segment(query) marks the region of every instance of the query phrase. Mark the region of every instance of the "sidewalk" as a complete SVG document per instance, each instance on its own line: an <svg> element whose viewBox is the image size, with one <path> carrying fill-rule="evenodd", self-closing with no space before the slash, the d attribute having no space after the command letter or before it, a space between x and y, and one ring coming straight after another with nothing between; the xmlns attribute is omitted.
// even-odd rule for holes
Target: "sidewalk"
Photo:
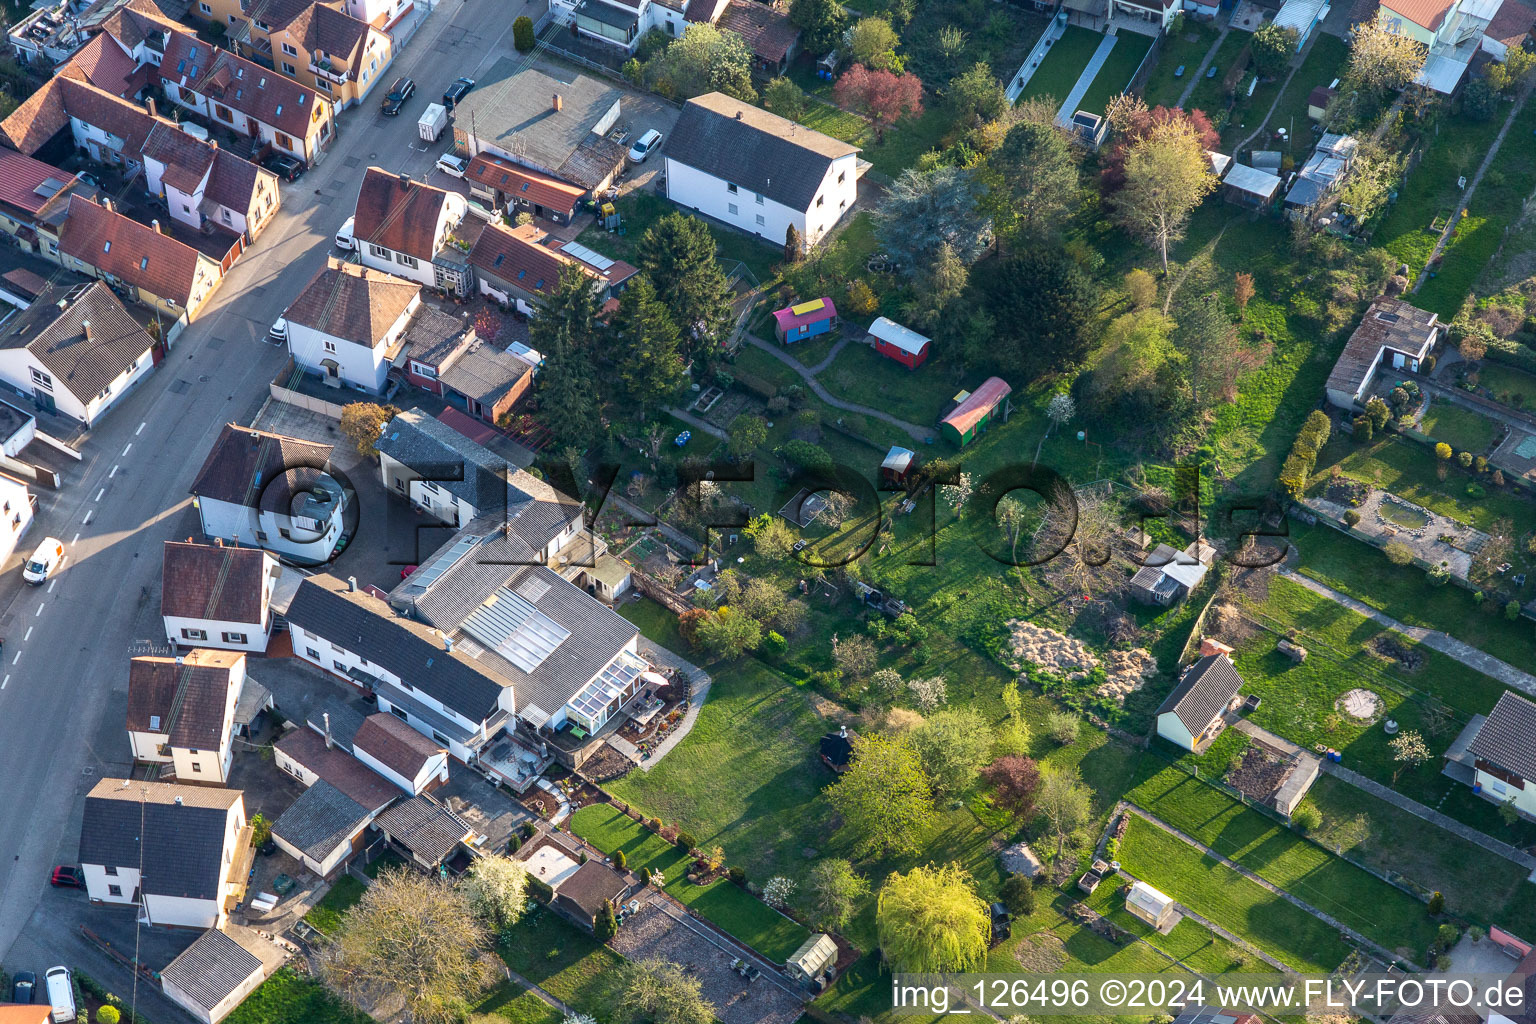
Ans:
<svg viewBox="0 0 1536 1024"><path fill-rule="evenodd" d="M1078 109L1078 105L1090 87L1117 41L1117 36L1109 35L1102 40L1088 61L1073 87L1064 100L1056 115L1056 123L1064 127L1070 125L1072 117Z"/></svg>
<svg viewBox="0 0 1536 1024"><path fill-rule="evenodd" d="M1536 677L1457 639L1439 630L1407 625L1364 603L1339 592L1324 584L1286 568L1281 570L1282 576L1322 596L1327 597L1385 627L1417 641L1532 697L1536 697Z"/></svg>

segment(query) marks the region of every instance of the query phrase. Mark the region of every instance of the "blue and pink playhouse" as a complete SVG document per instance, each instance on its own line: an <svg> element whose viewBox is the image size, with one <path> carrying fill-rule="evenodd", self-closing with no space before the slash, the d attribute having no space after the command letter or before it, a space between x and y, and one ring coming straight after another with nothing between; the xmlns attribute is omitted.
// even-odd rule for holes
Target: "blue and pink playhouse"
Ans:
<svg viewBox="0 0 1536 1024"><path fill-rule="evenodd" d="M838 324L838 314L831 299L826 297L800 303L773 312L776 323L775 334L781 344L792 344L830 331Z"/></svg>

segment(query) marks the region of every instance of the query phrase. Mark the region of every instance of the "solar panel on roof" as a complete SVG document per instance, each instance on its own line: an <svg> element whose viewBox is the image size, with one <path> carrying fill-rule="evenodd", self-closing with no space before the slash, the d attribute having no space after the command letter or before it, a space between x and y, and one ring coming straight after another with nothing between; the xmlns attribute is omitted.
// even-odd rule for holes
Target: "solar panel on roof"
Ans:
<svg viewBox="0 0 1536 1024"><path fill-rule="evenodd" d="M533 606L528 600L502 586L466 619L462 628L478 641L492 648L523 672L532 673L571 635L570 631Z"/></svg>
<svg viewBox="0 0 1536 1024"><path fill-rule="evenodd" d="M567 254L593 267L601 272L606 271L614 265L615 261L606 257L587 247L573 241L564 244L561 248Z"/></svg>
<svg viewBox="0 0 1536 1024"><path fill-rule="evenodd" d="M50 198L56 194L64 187L64 183L55 178L51 177L45 180L34 189L34 193L43 198Z"/></svg>
<svg viewBox="0 0 1536 1024"><path fill-rule="evenodd" d="M466 537L457 542L427 565L419 569L408 578L413 587L427 588L480 541L477 537Z"/></svg>

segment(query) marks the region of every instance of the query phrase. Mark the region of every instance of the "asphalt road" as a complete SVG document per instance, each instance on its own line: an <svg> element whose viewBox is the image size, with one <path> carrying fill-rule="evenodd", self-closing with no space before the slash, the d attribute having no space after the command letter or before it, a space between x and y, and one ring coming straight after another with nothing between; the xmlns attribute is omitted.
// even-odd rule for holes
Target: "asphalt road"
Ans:
<svg viewBox="0 0 1536 1024"><path fill-rule="evenodd" d="M249 422L284 360L283 349L265 342L267 327L335 250L331 240L353 208L364 169L371 165L426 175L446 144L423 149L415 125L422 108L460 74L475 77L511 47L511 23L518 13L539 17L545 0L440 0L367 101L341 114L338 138L321 162L284 191L280 214L226 278L209 307L180 336L166 362L118 404L86 443L83 462L69 468L62 491L40 493L39 515L22 548L50 534L65 541L69 555L52 582L27 588L14 565L0 580L0 635L5 637L0 673L0 948L4 969L42 971L59 962L78 967L127 997L131 974L79 937L77 924L100 921L100 931L132 934L131 915L90 907L83 893L47 887L50 866L75 861L83 795L99 777L126 773L129 757L123 723L129 658L136 642L164 642L158 612L162 541L186 537L196 526L187 490L219 428L230 420ZM417 94L398 118L383 118L377 108L390 77L403 73L417 80ZM158 1024L191 1019L149 986L138 986L139 1008ZM170 956L194 936L145 936L145 960Z"/></svg>

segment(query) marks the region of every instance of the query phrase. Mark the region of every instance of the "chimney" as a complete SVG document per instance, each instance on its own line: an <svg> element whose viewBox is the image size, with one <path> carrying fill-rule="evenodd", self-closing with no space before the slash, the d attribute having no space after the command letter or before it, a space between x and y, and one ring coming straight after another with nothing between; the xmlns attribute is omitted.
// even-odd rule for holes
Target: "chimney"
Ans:
<svg viewBox="0 0 1536 1024"><path fill-rule="evenodd" d="M324 726L324 736L327 749L334 749L333 741L330 726L329 715L327 711L322 714Z"/></svg>
<svg viewBox="0 0 1536 1024"><path fill-rule="evenodd" d="M153 230L157 233L161 233L161 228L160 223L158 219L152 219L151 225Z"/></svg>
<svg viewBox="0 0 1536 1024"><path fill-rule="evenodd" d="M177 655L174 660L175 664L178 666L184 665L185 659L183 655Z"/></svg>
<svg viewBox="0 0 1536 1024"><path fill-rule="evenodd" d="M411 181L410 175L402 171L398 176L399 183L402 188L409 188Z"/></svg>
<svg viewBox="0 0 1536 1024"><path fill-rule="evenodd" d="M743 111L738 110L735 115L735 119L739 121L743 119Z"/></svg>
<svg viewBox="0 0 1536 1024"><path fill-rule="evenodd" d="M176 795L174 798L174 804L178 806L183 806L183 797L180 795Z"/></svg>
<svg viewBox="0 0 1536 1024"><path fill-rule="evenodd" d="M347 578L348 588L348 592L356 592L357 588L357 581L355 576L350 576Z"/></svg>
<svg viewBox="0 0 1536 1024"><path fill-rule="evenodd" d="M841 725L839 729L839 734L840 738L847 739L847 730L846 725Z"/></svg>
<svg viewBox="0 0 1536 1024"><path fill-rule="evenodd" d="M445 652L452 652L453 648L453 643L452 638L445 635L443 638L444 648Z"/></svg>
<svg viewBox="0 0 1536 1024"><path fill-rule="evenodd" d="M102 196L100 200L101 206L106 210L110 212L115 210L115 206L113 201L110 197Z"/></svg>
<svg viewBox="0 0 1536 1024"><path fill-rule="evenodd" d="M84 320L82 323L82 332L85 339L88 343L92 341L92 335L91 326L89 320Z"/></svg>
<svg viewBox="0 0 1536 1024"><path fill-rule="evenodd" d="M146 100L146 107L149 114L152 118L157 116L157 108L155 99L149 96Z"/></svg>
<svg viewBox="0 0 1536 1024"><path fill-rule="evenodd" d="M553 94L553 110L556 112L560 112L563 108L563 96L557 92Z"/></svg>
<svg viewBox="0 0 1536 1024"><path fill-rule="evenodd" d="M223 547L223 538L215 538L214 541L215 546L219 547Z"/></svg>

